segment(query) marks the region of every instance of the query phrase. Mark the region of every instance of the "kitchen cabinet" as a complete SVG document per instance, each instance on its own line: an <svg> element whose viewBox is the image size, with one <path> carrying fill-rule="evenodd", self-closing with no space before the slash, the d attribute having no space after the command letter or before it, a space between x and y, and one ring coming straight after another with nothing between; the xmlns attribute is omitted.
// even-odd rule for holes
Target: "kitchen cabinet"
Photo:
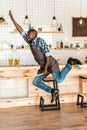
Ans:
<svg viewBox="0 0 87 130"><path fill-rule="evenodd" d="M34 86L33 86L32 82L34 78L35 77L29 78L25 77L24 72L27 70L29 70L30 76L36 75L37 73L38 68L39 70L39 66L21 66L17 67L0 67L0 85L1 83L0 88L0 107L11 107L16 105L19 106L23 106L21 105L25 106L22 104L29 105L34 105L39 103L39 98L41 95L43 96L47 96L51 95L47 93ZM24 101L25 99L25 103Z"/></svg>
<svg viewBox="0 0 87 130"><path fill-rule="evenodd" d="M28 97L28 83L27 82L29 81L19 78L2 78L4 79L0 79L0 100L3 99L8 99L9 98L10 99Z"/></svg>

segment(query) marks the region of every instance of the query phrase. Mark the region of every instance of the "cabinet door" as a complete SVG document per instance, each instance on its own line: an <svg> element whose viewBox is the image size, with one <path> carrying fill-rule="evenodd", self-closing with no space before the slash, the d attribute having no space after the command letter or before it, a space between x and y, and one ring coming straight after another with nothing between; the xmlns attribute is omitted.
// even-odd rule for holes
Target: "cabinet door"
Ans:
<svg viewBox="0 0 87 130"><path fill-rule="evenodd" d="M13 78L9 79L0 79L0 98L5 98L3 99L10 98L15 98L28 97L28 81L24 79L17 78L11 79Z"/></svg>

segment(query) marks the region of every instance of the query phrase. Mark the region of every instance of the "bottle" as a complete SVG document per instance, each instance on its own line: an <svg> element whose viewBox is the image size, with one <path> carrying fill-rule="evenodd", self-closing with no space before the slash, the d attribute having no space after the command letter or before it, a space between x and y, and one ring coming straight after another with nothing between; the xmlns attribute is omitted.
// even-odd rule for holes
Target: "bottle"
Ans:
<svg viewBox="0 0 87 130"><path fill-rule="evenodd" d="M28 30L28 31L32 29L31 23L30 25L29 23Z"/></svg>
<svg viewBox="0 0 87 130"><path fill-rule="evenodd" d="M61 40L60 44L60 48L63 48L63 41Z"/></svg>
<svg viewBox="0 0 87 130"><path fill-rule="evenodd" d="M87 55L85 58L85 63L87 63Z"/></svg>
<svg viewBox="0 0 87 130"><path fill-rule="evenodd" d="M69 44L68 41L65 45L65 48L69 48Z"/></svg>
<svg viewBox="0 0 87 130"><path fill-rule="evenodd" d="M71 42L70 47L71 48L73 48L73 44Z"/></svg>
<svg viewBox="0 0 87 130"><path fill-rule="evenodd" d="M51 48L51 44L49 44L49 48Z"/></svg>
<svg viewBox="0 0 87 130"><path fill-rule="evenodd" d="M60 46L60 42L58 40L56 43L56 49L60 49L61 47Z"/></svg>
<svg viewBox="0 0 87 130"><path fill-rule="evenodd" d="M84 44L84 48L87 48L87 41L85 40Z"/></svg>
<svg viewBox="0 0 87 130"><path fill-rule="evenodd" d="M63 27L61 22L60 25L60 31L63 31Z"/></svg>
<svg viewBox="0 0 87 130"><path fill-rule="evenodd" d="M76 48L80 48L80 47L79 43L76 43Z"/></svg>

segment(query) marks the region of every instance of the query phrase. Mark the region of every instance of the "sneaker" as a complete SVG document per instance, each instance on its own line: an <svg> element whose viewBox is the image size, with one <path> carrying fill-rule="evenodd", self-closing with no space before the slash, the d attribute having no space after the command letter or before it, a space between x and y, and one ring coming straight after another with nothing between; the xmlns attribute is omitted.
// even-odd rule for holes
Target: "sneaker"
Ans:
<svg viewBox="0 0 87 130"><path fill-rule="evenodd" d="M75 58L70 57L67 61L68 64L73 65L77 65L75 64L82 65L81 61Z"/></svg>
<svg viewBox="0 0 87 130"><path fill-rule="evenodd" d="M67 61L67 63L73 66L73 68L78 69L80 69L79 65L82 65L81 61L75 58L70 57Z"/></svg>
<svg viewBox="0 0 87 130"><path fill-rule="evenodd" d="M51 92L52 99L51 97L51 103L53 103L57 96L58 90L56 89L55 88L53 92Z"/></svg>

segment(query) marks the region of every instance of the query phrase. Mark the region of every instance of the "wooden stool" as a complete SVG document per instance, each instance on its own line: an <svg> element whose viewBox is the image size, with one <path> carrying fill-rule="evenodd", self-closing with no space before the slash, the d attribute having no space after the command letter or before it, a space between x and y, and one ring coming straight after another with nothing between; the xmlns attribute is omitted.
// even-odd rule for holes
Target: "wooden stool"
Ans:
<svg viewBox="0 0 87 130"><path fill-rule="evenodd" d="M60 105L59 94L58 92L55 100L55 103L53 104L46 104L45 106L44 101L44 99L41 95L40 100L40 105L41 111L55 110L60 110ZM57 80L55 80L52 78L46 78L42 81L47 82L52 82L53 84L53 88L58 90L58 85L56 81Z"/></svg>
<svg viewBox="0 0 87 130"><path fill-rule="evenodd" d="M78 94L77 97L77 105L80 105L82 107L87 107L87 102L84 101L84 95L82 95L82 91L81 89L81 94ZM87 80L87 76L79 76L80 80L85 79Z"/></svg>

